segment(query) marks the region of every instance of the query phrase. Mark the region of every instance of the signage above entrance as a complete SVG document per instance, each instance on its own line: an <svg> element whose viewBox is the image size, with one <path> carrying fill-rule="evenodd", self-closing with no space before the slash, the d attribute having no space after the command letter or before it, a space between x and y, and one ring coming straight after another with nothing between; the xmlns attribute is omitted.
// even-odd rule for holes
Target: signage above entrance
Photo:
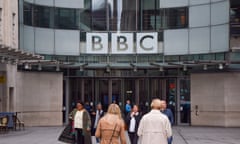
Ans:
<svg viewBox="0 0 240 144"><path fill-rule="evenodd" d="M159 49L158 42L158 34L159 33L156 32L152 33L136 33L136 35L133 34L135 33L111 33L111 36L107 33L87 33L86 52L88 54L136 54L134 53L141 54L150 54L158 53Z"/></svg>
<svg viewBox="0 0 240 144"><path fill-rule="evenodd" d="M5 80L5 76L0 76L0 84L1 84L5 83L6 79Z"/></svg>

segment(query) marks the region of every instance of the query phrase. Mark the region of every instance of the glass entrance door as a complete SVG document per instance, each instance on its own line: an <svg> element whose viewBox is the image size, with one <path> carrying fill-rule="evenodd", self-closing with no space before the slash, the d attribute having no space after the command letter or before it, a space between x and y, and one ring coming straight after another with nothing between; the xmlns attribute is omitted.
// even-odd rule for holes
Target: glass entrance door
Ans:
<svg viewBox="0 0 240 144"><path fill-rule="evenodd" d="M190 124L190 119L191 115L190 115L191 110L190 99L190 80L186 79L180 79L179 82L179 93L178 91L179 95L178 99L179 101L179 108L178 106L179 115L178 120L179 118L179 124L188 124L186 125Z"/></svg>
<svg viewBox="0 0 240 144"><path fill-rule="evenodd" d="M98 88L99 86L98 93L99 96L98 97L99 101L102 105L104 111L106 111L110 102L109 91L109 80L99 80Z"/></svg>
<svg viewBox="0 0 240 144"><path fill-rule="evenodd" d="M110 103L114 103L118 104L124 112L124 107L126 103L126 100L130 100L132 104L138 104L142 112L145 113L149 112L150 108L150 104L152 99L158 97L158 98L166 100L169 108L171 109L174 115L175 120L175 124L190 124L190 80L186 78L164 78L160 77L152 78L144 78L139 78L86 78L70 79L70 85L69 94L71 99L69 105L70 106L75 106L71 104L77 101L77 100L81 100L85 102L90 102L91 106L94 106L99 103L103 104L103 109L106 111Z"/></svg>

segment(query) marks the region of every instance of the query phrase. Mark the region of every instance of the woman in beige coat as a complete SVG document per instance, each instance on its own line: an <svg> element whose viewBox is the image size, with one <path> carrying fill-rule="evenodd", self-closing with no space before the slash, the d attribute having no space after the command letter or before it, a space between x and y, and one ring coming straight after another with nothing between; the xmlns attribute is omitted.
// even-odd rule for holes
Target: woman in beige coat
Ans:
<svg viewBox="0 0 240 144"><path fill-rule="evenodd" d="M126 144L126 139L125 135L124 122L121 116L121 112L119 106L116 104L111 104L108 109L108 111L106 115L102 118L99 121L96 131L95 135L96 137L101 139L100 144ZM119 140L120 137L120 142Z"/></svg>

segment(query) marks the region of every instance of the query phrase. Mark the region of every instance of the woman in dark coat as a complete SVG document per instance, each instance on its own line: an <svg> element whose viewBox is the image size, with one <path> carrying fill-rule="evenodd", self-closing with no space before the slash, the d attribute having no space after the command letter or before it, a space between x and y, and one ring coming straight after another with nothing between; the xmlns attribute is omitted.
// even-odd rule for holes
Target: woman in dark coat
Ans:
<svg viewBox="0 0 240 144"><path fill-rule="evenodd" d="M91 137L91 119L88 112L84 108L84 104L82 102L78 102L77 104L77 108L75 108L70 114L71 119L72 117L73 122L73 126L75 130L76 134L76 140L77 144L92 144Z"/></svg>

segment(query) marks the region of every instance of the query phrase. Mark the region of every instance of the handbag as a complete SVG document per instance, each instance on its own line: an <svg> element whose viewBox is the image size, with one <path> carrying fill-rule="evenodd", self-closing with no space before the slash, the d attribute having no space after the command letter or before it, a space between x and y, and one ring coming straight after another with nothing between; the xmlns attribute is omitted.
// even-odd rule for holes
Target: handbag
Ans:
<svg viewBox="0 0 240 144"><path fill-rule="evenodd" d="M111 137L111 138L110 137L110 141L109 144L113 143L112 142L112 139L114 135L115 129L116 131L117 123L116 123Z"/></svg>
<svg viewBox="0 0 240 144"><path fill-rule="evenodd" d="M60 135L58 139L58 140L62 142L74 144L75 142L75 132L74 132L72 127L72 123L70 122L64 129Z"/></svg>

